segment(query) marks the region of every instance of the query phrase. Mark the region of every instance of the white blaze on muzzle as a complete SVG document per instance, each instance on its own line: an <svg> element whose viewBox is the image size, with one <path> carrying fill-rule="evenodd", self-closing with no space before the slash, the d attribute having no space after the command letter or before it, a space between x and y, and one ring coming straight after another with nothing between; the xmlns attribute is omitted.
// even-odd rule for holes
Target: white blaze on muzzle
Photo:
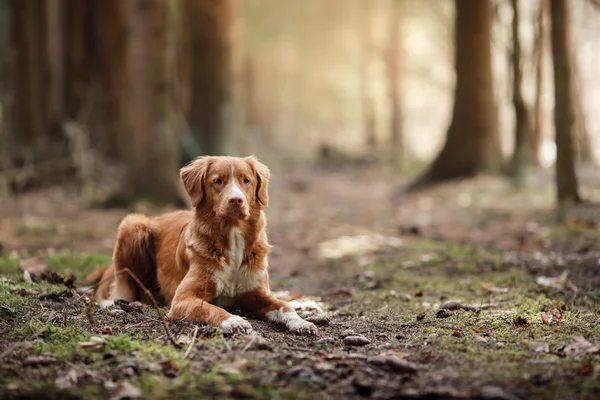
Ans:
<svg viewBox="0 0 600 400"><path fill-rule="evenodd" d="M234 167L232 165L232 181L231 188L229 193L228 198L235 198L239 197L245 200L246 200L245 197L244 193L239 186L235 177Z"/></svg>

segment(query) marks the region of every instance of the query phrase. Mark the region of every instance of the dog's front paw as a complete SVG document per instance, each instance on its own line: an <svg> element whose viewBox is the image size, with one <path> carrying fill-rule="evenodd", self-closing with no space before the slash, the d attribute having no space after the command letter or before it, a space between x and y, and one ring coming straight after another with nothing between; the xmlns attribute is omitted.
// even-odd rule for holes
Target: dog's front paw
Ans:
<svg viewBox="0 0 600 400"><path fill-rule="evenodd" d="M221 328L224 333L231 333L237 331L244 333L248 333L252 331L252 327L250 323L239 316L235 315L232 315L221 323Z"/></svg>
<svg viewBox="0 0 600 400"><path fill-rule="evenodd" d="M318 330L316 326L312 323L304 320L300 318L295 318L287 321L287 328L292 332L297 334L308 335L315 335Z"/></svg>

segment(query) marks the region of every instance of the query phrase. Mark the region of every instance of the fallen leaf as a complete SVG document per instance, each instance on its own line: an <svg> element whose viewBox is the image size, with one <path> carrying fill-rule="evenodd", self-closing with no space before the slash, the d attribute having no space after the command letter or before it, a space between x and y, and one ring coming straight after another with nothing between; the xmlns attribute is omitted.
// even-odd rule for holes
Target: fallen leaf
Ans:
<svg viewBox="0 0 600 400"><path fill-rule="evenodd" d="M103 348L106 344L106 340L100 337L96 336L92 336L89 341L85 342L80 342L77 346L82 349L89 350L98 350Z"/></svg>
<svg viewBox="0 0 600 400"><path fill-rule="evenodd" d="M386 355L371 358L369 361L375 364L386 365L392 370L397 373L416 373L419 369L417 365L398 357L394 356Z"/></svg>
<svg viewBox="0 0 600 400"><path fill-rule="evenodd" d="M351 336L347 336L343 339L343 343L350 346L364 346L370 344L371 342L369 339L364 336L360 335L349 335Z"/></svg>
<svg viewBox="0 0 600 400"><path fill-rule="evenodd" d="M305 318L306 321L311 322L316 325L319 326L326 326L330 324L330 320L329 319L326 315L320 314L319 315L311 316Z"/></svg>
<svg viewBox="0 0 600 400"><path fill-rule="evenodd" d="M567 287L576 293L580 289L575 285L568 279L569 271L564 271L560 276L556 277L552 277L540 276L535 278L536 283L542 286L554 288L558 290L563 290Z"/></svg>
<svg viewBox="0 0 600 400"><path fill-rule="evenodd" d="M333 289L329 290L328 294L332 296L349 297L353 297L354 295L354 291L350 289L344 288L339 288L337 289Z"/></svg>
<svg viewBox="0 0 600 400"><path fill-rule="evenodd" d="M540 340L530 340L526 342L529 348L535 352L549 353L549 346L548 342Z"/></svg>
<svg viewBox="0 0 600 400"><path fill-rule="evenodd" d="M567 344L562 350L566 356L576 356L584 354L600 354L600 346L592 344L588 341L582 336L578 335L571 336L571 343Z"/></svg>
<svg viewBox="0 0 600 400"><path fill-rule="evenodd" d="M142 394L141 390L134 386L130 383L126 381L116 384L110 381L105 383L105 387L108 389L114 390L115 394L111 398L111 400L115 400L132 399L141 398Z"/></svg>
<svg viewBox="0 0 600 400"><path fill-rule="evenodd" d="M458 337L462 336L462 332L458 330L454 330L452 334L452 336L457 337Z"/></svg>
<svg viewBox="0 0 600 400"><path fill-rule="evenodd" d="M78 380L78 375L76 370L71 368L66 375L56 378L54 382L55 386L60 390L64 390L69 389L76 385Z"/></svg>
<svg viewBox="0 0 600 400"><path fill-rule="evenodd" d="M192 338L190 336L186 335L180 335L176 340L176 344L180 345L184 345L189 344L192 342Z"/></svg>
<svg viewBox="0 0 600 400"><path fill-rule="evenodd" d="M551 324L555 322L559 322L563 320L562 313L560 309L554 308L556 309L552 309L549 313L543 312L541 313L541 317L542 323L547 324Z"/></svg>
<svg viewBox="0 0 600 400"><path fill-rule="evenodd" d="M150 364L149 369L150 371L161 372L168 377L176 377L180 368L178 364L177 364L171 360L166 360L164 361Z"/></svg>
<svg viewBox="0 0 600 400"><path fill-rule="evenodd" d="M418 314L416 318L419 321L423 320L426 316L427 315L423 312L422 312Z"/></svg>
<svg viewBox="0 0 600 400"><path fill-rule="evenodd" d="M422 297L423 295L423 291L421 290L417 290L414 292L414 296L418 297Z"/></svg>

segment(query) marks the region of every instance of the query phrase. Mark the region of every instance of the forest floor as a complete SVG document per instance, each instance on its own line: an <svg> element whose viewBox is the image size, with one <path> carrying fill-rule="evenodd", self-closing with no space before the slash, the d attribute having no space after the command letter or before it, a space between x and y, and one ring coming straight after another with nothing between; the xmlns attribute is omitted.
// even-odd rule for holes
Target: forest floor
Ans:
<svg viewBox="0 0 600 400"><path fill-rule="evenodd" d="M335 170L307 168L286 172L273 171L268 222L273 249L270 260L272 289L281 297L292 300L302 316L315 318L320 324L317 337L295 336L276 326L252 320L255 334L224 336L218 330L188 322L167 322L177 345L170 344L157 310L151 306L124 305L102 310L54 273L41 282L30 281L21 269L43 268L79 278L109 261L117 223L129 210L84 210L75 191L66 187L39 189L0 203L0 378L0 398L247 398L350 399L355 398L476 399L600 399L600 209L590 203L563 211L564 225L557 225L551 171L537 173L529 188L517 193L506 179L486 177L444 184L418 192L393 196L399 184L389 172L354 168ZM600 172L582 171L583 197L600 201ZM166 211L139 204L134 210L156 214Z"/></svg>

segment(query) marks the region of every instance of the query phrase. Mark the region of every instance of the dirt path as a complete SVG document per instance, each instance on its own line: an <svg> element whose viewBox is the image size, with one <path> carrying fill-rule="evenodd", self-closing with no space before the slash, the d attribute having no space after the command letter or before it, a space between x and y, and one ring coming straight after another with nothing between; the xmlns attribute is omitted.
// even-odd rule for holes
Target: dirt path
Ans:
<svg viewBox="0 0 600 400"><path fill-rule="evenodd" d="M139 393L148 398L226 397L269 398L557 398L593 399L599 396L600 288L598 208L586 205L569 211L567 228L553 225L551 176L541 173L526 192L514 193L505 180L490 178L451 183L421 192L391 198L398 181L380 171L355 169L342 171L299 169L289 173L274 174L271 184L271 205L268 210L269 236L274 248L270 260L273 287L281 297L293 299L300 313L321 323L318 337L293 336L272 325L251 321L258 335L222 337L218 331L189 323L171 323L169 327L179 342L179 348L166 343L163 327L153 307L88 308L86 297L49 282L26 283L16 262L37 254L54 270L82 275L109 259L116 226L127 210L83 210L72 190L44 189L1 204L0 240L6 257L0 259L0 397L101 398ZM596 174L590 173L583 178L587 198L600 200ZM135 211L165 212L140 205ZM98 343L85 345L93 335Z"/></svg>

